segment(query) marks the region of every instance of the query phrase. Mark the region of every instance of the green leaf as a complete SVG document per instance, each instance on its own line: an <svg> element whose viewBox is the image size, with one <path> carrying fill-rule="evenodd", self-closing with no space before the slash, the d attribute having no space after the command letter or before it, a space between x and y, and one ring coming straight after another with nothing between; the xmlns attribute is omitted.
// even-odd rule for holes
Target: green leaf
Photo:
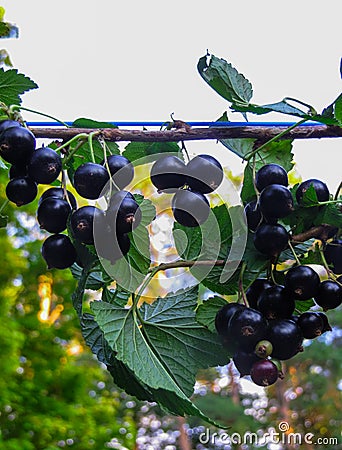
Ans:
<svg viewBox="0 0 342 450"><path fill-rule="evenodd" d="M97 357L99 361L106 365L108 370L111 374L115 383L128 394L134 396L139 400L152 402L153 398L151 393L147 387L142 385L128 368L120 361L115 358L115 353L112 351L104 337L104 333L103 333L95 320L93 315L87 313L83 315L81 322L81 328L83 337L86 343Z"/></svg>
<svg viewBox="0 0 342 450"><path fill-rule="evenodd" d="M315 239L308 239L310 240L293 245L295 251L297 256L302 260L301 258L311 249L315 241ZM279 261L281 263L289 260L294 259L294 255L290 249L286 249L280 254Z"/></svg>
<svg viewBox="0 0 342 450"><path fill-rule="evenodd" d="M197 68L202 77L217 93L230 102L247 105L252 97L253 92L251 83L228 62L213 55L206 55L199 59Z"/></svg>
<svg viewBox="0 0 342 450"><path fill-rule="evenodd" d="M319 212L315 216L313 222L314 225L328 224L342 229L342 213L341 209L342 199L341 200L341 204L329 204L321 206Z"/></svg>
<svg viewBox="0 0 342 450"><path fill-rule="evenodd" d="M117 126L111 123L107 122L100 122L92 119L84 118L78 118L73 122L72 127L79 128L101 129L104 128L117 128Z"/></svg>
<svg viewBox="0 0 342 450"><path fill-rule="evenodd" d="M19 36L19 30L17 26L13 24L6 22L1 21L0 24L0 39L9 38L18 38Z"/></svg>
<svg viewBox="0 0 342 450"><path fill-rule="evenodd" d="M97 271L95 272L91 272L86 281L85 288L86 289L97 290L101 289L104 285L105 284L102 276L102 272L101 271ZM82 276L82 273L83 269L75 263L75 264L72 265L70 269L73 276L76 280L80 280Z"/></svg>
<svg viewBox="0 0 342 450"><path fill-rule="evenodd" d="M335 103L334 114L336 119L342 127L342 94L336 99Z"/></svg>
<svg viewBox="0 0 342 450"><path fill-rule="evenodd" d="M214 365L227 363L227 358L223 358L221 352L217 352L219 342L216 336L196 322L194 309L197 303L197 288L186 291L179 291L164 298L159 298L151 305L144 304L139 310L122 308L121 304L96 301L91 303L91 307L95 314L95 318L112 350L117 352L116 357L132 371L140 382L164 395L160 395L157 401L170 410L170 403L180 414L180 408L177 404L181 405L181 412L202 417L204 416L191 402L186 396L192 394L196 373L199 368Z"/></svg>
<svg viewBox="0 0 342 450"><path fill-rule="evenodd" d="M178 144L173 142L156 142L152 143L138 142L131 142L124 148L123 155L131 162L135 161L138 163L140 159L146 158L146 156L156 155L162 153L176 153L179 157L183 158L182 155L181 150ZM144 161L140 161L140 165L144 163Z"/></svg>
<svg viewBox="0 0 342 450"><path fill-rule="evenodd" d="M295 303L295 307L296 311L295 312L300 314L304 312L309 310L311 307L315 305L315 302L311 299L303 301L296 301Z"/></svg>
<svg viewBox="0 0 342 450"><path fill-rule="evenodd" d="M212 333L216 333L215 322L215 318L217 313L221 308L227 304L227 301L223 298L218 296L214 296L206 300L197 308L196 315L196 320L202 325L209 329Z"/></svg>
<svg viewBox="0 0 342 450"><path fill-rule="evenodd" d="M243 158L252 151L253 151L254 144L256 140L257 139L247 138L243 138L241 139L230 139L220 140L221 143L227 148L241 158Z"/></svg>
<svg viewBox="0 0 342 450"><path fill-rule="evenodd" d="M28 77L23 74L18 73L17 69L12 69L5 71L0 67L0 101L4 103L9 106L14 104L21 105L21 100L20 96L25 92L38 87L36 83L34 82Z"/></svg>
<svg viewBox="0 0 342 450"><path fill-rule="evenodd" d="M316 191L312 184L311 183L309 187L303 194L303 198L302 196L301 204L303 207L307 207L318 206L319 201L317 195Z"/></svg>

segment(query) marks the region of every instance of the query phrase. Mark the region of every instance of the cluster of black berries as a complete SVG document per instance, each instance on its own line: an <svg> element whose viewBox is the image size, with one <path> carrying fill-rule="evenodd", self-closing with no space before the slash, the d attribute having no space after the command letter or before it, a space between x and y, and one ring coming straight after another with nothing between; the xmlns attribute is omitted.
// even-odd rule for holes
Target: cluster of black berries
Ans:
<svg viewBox="0 0 342 450"><path fill-rule="evenodd" d="M303 349L302 343L304 338L311 339L318 337L327 331L331 331L327 316L323 312L308 311L298 315L294 315L295 305L296 300L310 299L313 295L318 305L323 297L324 309L327 309L326 281L320 283L319 277L315 271L307 266L297 266L292 268L286 273L284 285L276 285L266 279L260 278L256 279L245 293L249 307L236 303L228 303L218 311L215 321L216 329L221 338L223 346L233 355L233 360L241 376L250 375L254 383L261 386L268 386L276 382L278 378L282 378L281 361L290 359ZM342 301L342 287L339 285L339 305ZM336 298L329 304L329 308L336 307Z"/></svg>
<svg viewBox="0 0 342 450"><path fill-rule="evenodd" d="M84 198L93 200L102 196L111 176L112 186L108 188L111 195L107 210L103 211L94 206L84 206L78 209L75 197L63 188L53 187L44 192L38 202L37 219L41 229L53 234L43 242L42 254L49 268L65 269L77 261L77 252L70 238L64 233L69 223L74 239L82 244L91 245L95 243L98 254L113 263L128 252L130 247L130 240L127 234L140 224L142 211L131 193L121 190L130 183L134 175L134 169L129 160L121 155L110 155L102 164L86 163L79 166L75 172L72 182L77 192ZM7 198L18 206L28 204L37 197L37 184L52 184L59 176L62 169L62 160L59 154L48 147L35 148L36 143L33 134L26 128L21 126L17 121L5 120L0 123L0 156L12 165L9 172L10 180L6 188ZM94 242L94 223L96 219L97 225L96 242Z"/></svg>
<svg viewBox="0 0 342 450"><path fill-rule="evenodd" d="M130 240L128 234L141 223L141 211L134 197L130 192L121 190L131 182L134 176L134 168L128 159L121 155L112 155L100 164L88 162L78 167L74 175L73 182L75 189L82 197L94 200L109 191L110 195L107 209L104 211L94 206L83 206L72 213L70 223L73 235L80 243L96 246L96 251L99 256L108 260L113 264L120 258L128 253L130 246ZM111 180L109 185L110 176Z"/></svg>
<svg viewBox="0 0 342 450"><path fill-rule="evenodd" d="M160 192L173 193L172 204L172 210L175 220L182 225L188 227L195 227L201 225L207 220L210 210L209 202L205 195L214 191L221 184L223 177L223 170L221 164L212 156L203 154L195 157L186 165L180 158L173 156L163 156L156 161L151 169L150 177L153 184Z"/></svg>
<svg viewBox="0 0 342 450"><path fill-rule="evenodd" d="M258 201L255 200L250 202L245 206L245 210L248 228L254 233L254 244L258 251L270 257L275 257L287 248L289 239L288 233L284 226L278 223L278 219L286 218L294 209L294 204L292 195L288 187L288 178L287 173L284 168L277 164L266 164L257 171L255 179L255 187L260 194ZM297 202L300 206L303 202L303 198L306 191L311 187L315 190L318 201L321 202L328 201L330 196L329 190L324 182L316 179L310 179L301 183L297 188L295 193Z"/></svg>

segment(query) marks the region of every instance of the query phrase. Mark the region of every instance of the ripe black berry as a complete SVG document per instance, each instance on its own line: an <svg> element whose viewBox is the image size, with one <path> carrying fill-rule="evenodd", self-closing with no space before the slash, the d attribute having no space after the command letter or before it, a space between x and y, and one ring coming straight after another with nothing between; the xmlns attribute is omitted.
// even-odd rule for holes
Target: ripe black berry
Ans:
<svg viewBox="0 0 342 450"><path fill-rule="evenodd" d="M71 218L70 223L71 229L75 238L81 242L89 245L94 244L94 220L101 220L100 216L104 215L103 211L96 207L87 205L80 208L73 212ZM101 233L101 231L96 228L98 233Z"/></svg>
<svg viewBox="0 0 342 450"><path fill-rule="evenodd" d="M257 309L257 303L259 298L263 291L272 286L273 284L268 280L264 278L258 278L254 280L254 281L247 290L246 292L246 296L248 303L251 308Z"/></svg>
<svg viewBox="0 0 342 450"><path fill-rule="evenodd" d="M174 196L172 200L172 209L175 220L182 225L188 227L194 227L198 226L202 224L206 221L208 217L210 212L210 208L209 203L206 197L202 194L198 192L194 192L189 190L178 190Z"/></svg>
<svg viewBox="0 0 342 450"><path fill-rule="evenodd" d="M334 239L334 240L327 244L324 250L324 255L326 260L329 265L331 264L334 273L338 274L342 273L342 240L340 239Z"/></svg>
<svg viewBox="0 0 342 450"><path fill-rule="evenodd" d="M31 178L37 183L44 184L49 184L56 180L61 172L62 166L62 161L60 155L53 150L48 147L42 147L44 148L37 149L33 152L28 165L28 173Z"/></svg>
<svg viewBox="0 0 342 450"><path fill-rule="evenodd" d="M290 359L292 357L302 350L302 346L303 336L301 329L295 322L290 319L282 319L273 322L270 324L267 335L267 339L272 343L273 349L272 353L272 357L282 360Z"/></svg>
<svg viewBox="0 0 342 450"><path fill-rule="evenodd" d="M115 229L108 225L105 217L102 224L104 225L98 224L96 225L96 229L94 237L95 245L96 250L99 257L103 258L111 262L111 264L115 264L115 262L127 254L130 248L130 240L127 234L118 234ZM101 233L96 232L98 227L101 231Z"/></svg>
<svg viewBox="0 0 342 450"><path fill-rule="evenodd" d="M329 280L324 280L326 281L321 282L319 286L318 292L314 298L315 302L325 310L334 309L338 307L342 302L342 288L337 282Z"/></svg>
<svg viewBox="0 0 342 450"><path fill-rule="evenodd" d="M256 201L251 201L245 206L244 211L246 215L247 225L250 231L256 231L257 227L261 224L263 218L258 205Z"/></svg>
<svg viewBox="0 0 342 450"><path fill-rule="evenodd" d="M289 236L286 230L282 225L276 224L263 224L259 226L254 235L254 244L257 250L266 255L272 257L279 255L288 245Z"/></svg>
<svg viewBox="0 0 342 450"><path fill-rule="evenodd" d="M190 161L187 165L187 183L192 190L204 194L212 192L220 185L223 179L223 169L220 163L213 157L209 155L203 154L197 156Z"/></svg>
<svg viewBox="0 0 342 450"><path fill-rule="evenodd" d="M64 269L70 267L76 260L76 251L69 237L65 235L61 234L55 234L48 237L44 242L42 246L42 255L45 260L47 264L49 269L54 268L60 269Z"/></svg>
<svg viewBox="0 0 342 450"><path fill-rule="evenodd" d="M0 134L4 132L7 129L15 127L21 127L20 123L18 121L8 120L2 120L4 121L0 121Z"/></svg>
<svg viewBox="0 0 342 450"><path fill-rule="evenodd" d="M228 303L222 307L217 313L215 319L215 327L217 331L218 334L223 336L227 334L228 332L228 327L229 321L233 314L238 310L245 308L242 304L236 303Z"/></svg>
<svg viewBox="0 0 342 450"><path fill-rule="evenodd" d="M317 294L320 281L319 275L310 267L301 265L293 267L286 273L285 278L284 284L286 288L296 300L307 300L312 298Z"/></svg>
<svg viewBox="0 0 342 450"><path fill-rule="evenodd" d="M8 199L14 203L19 207L23 205L27 204L33 201L36 196L38 191L36 183L30 178L26 176L27 177L20 177L14 178L10 180L6 187L6 195Z"/></svg>
<svg viewBox="0 0 342 450"><path fill-rule="evenodd" d="M315 312L304 312L299 316L298 323L302 331L304 338L308 339L312 339L317 337L321 335L323 331L324 326L323 321L319 314Z"/></svg>
<svg viewBox="0 0 342 450"><path fill-rule="evenodd" d="M65 230L67 226L67 222L69 215L71 211L71 207L67 201L60 198L50 197L41 202L37 211L37 219L41 229L45 229L47 231L51 233L59 233Z"/></svg>
<svg viewBox="0 0 342 450"><path fill-rule="evenodd" d="M289 189L282 185L277 184L273 184L268 186L263 189L260 195L259 202L259 207L261 212L264 217L269 218L282 218L288 216L293 210L293 200L292 195Z"/></svg>
<svg viewBox="0 0 342 450"><path fill-rule="evenodd" d="M272 361L268 359L264 359L262 360L256 361L253 365L251 369L251 378L254 383L260 386L265 386L263 387L269 386L273 384L277 381L278 377L278 369L276 365Z"/></svg>
<svg viewBox="0 0 342 450"><path fill-rule="evenodd" d="M174 190L183 187L186 182L186 167L183 161L179 158L175 156L169 155L160 157L153 165L151 169L150 175L151 181L156 188L160 191L165 191L174 192Z"/></svg>
<svg viewBox="0 0 342 450"><path fill-rule="evenodd" d="M108 164L110 174L115 185L120 189L124 189L132 180L134 176L134 168L131 162L125 157L121 155L110 155L107 159L107 164L103 160L102 164L106 169Z"/></svg>
<svg viewBox="0 0 342 450"><path fill-rule="evenodd" d="M0 156L6 161L12 164L21 165L26 165L28 162L35 148L35 137L27 128L14 126L15 127L7 128L0 136Z"/></svg>
<svg viewBox="0 0 342 450"><path fill-rule="evenodd" d="M304 193L308 190L310 186L314 186L313 187L316 193L318 201L321 202L328 201L329 199L330 194L327 185L323 182L319 180L315 179L310 179L301 183L298 187L296 191L296 198L298 203L301 204L303 199Z"/></svg>
<svg viewBox="0 0 342 450"><path fill-rule="evenodd" d="M125 191L120 191L113 195L110 201L110 206L107 211L107 217L109 222L112 227L116 226L116 229L119 234L124 234L130 232L134 229L140 224L142 215L138 204L132 196L131 194Z"/></svg>
<svg viewBox="0 0 342 450"><path fill-rule="evenodd" d="M38 202L38 206L39 205L46 199L51 197L58 198L65 200L71 205L72 209L76 209L77 207L77 203L75 198L73 194L68 190L65 192L63 188L53 187L52 187L43 192Z"/></svg>
<svg viewBox="0 0 342 450"><path fill-rule="evenodd" d="M11 165L10 169L9 170L9 178L11 179L19 177L23 177L27 176L27 166L15 165Z"/></svg>
<svg viewBox="0 0 342 450"><path fill-rule="evenodd" d="M295 302L293 298L284 286L276 285L277 286L272 286L262 292L257 303L257 309L269 320L279 319L290 318L295 308Z"/></svg>
<svg viewBox="0 0 342 450"><path fill-rule="evenodd" d="M261 192L265 187L270 185L275 184L286 186L288 186L288 178L287 173L284 168L277 164L270 163L272 164L267 164L262 167L257 171L255 179L255 184L258 191Z"/></svg>
<svg viewBox="0 0 342 450"><path fill-rule="evenodd" d="M321 317L323 324L322 334L323 333L328 331L332 331L332 327L330 325L327 317L324 313L320 312L316 313Z"/></svg>
<svg viewBox="0 0 342 450"><path fill-rule="evenodd" d="M251 370L253 365L255 362L260 360L260 358L253 352L249 353L242 350L238 350L234 355L232 359L236 367L239 372L241 377L246 375L250 375Z"/></svg>
<svg viewBox="0 0 342 450"><path fill-rule="evenodd" d="M99 164L88 162L78 167L75 172L74 177L73 184L78 194L85 198L90 199L96 199L100 197L104 188L109 180L109 175L107 171L104 167Z"/></svg>
<svg viewBox="0 0 342 450"><path fill-rule="evenodd" d="M238 343L240 349L247 351L253 351L257 342L265 338L268 323L262 314L258 311L251 308L243 308L242 310L238 310L234 313L229 322L229 330Z"/></svg>

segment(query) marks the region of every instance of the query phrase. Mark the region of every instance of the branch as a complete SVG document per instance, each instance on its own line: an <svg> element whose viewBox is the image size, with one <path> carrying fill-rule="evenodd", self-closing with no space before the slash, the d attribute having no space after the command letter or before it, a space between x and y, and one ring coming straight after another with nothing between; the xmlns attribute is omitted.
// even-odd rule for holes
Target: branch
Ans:
<svg viewBox="0 0 342 450"><path fill-rule="evenodd" d="M196 128L185 127L173 130L153 131L142 130L106 129L102 129L102 137L109 141L153 142L174 142L196 140L219 140L237 138L251 138L266 141L271 139L286 130L287 126L247 126ZM342 137L342 127L322 125L302 125L291 130L280 138L283 139L300 139L323 138L333 138ZM90 133L95 131L94 129L78 128L49 128L31 127L30 129L37 138L41 138L62 139L67 140L81 133Z"/></svg>
<svg viewBox="0 0 342 450"><path fill-rule="evenodd" d="M336 227L326 224L321 224L323 225L313 227L306 231L292 236L291 241L294 243L300 242L304 242L307 240L314 238L324 241L330 238L332 233L336 232Z"/></svg>

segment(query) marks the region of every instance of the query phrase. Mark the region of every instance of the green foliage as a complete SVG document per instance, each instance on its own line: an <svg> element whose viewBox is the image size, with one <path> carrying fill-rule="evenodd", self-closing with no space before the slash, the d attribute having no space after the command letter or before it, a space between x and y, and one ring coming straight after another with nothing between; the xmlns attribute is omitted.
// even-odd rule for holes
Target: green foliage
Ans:
<svg viewBox="0 0 342 450"><path fill-rule="evenodd" d="M9 106L14 104L19 105L21 104L21 95L30 90L38 88L37 84L24 74L18 73L18 69L11 69L6 71L0 67L0 101Z"/></svg>
<svg viewBox="0 0 342 450"><path fill-rule="evenodd" d="M147 156L157 155L162 153L166 153L177 154L177 156L182 157L180 148L177 143L169 142L157 142L153 143L137 142L130 142L125 148L122 155L132 162L136 162L136 165L140 159L142 164L146 157Z"/></svg>

